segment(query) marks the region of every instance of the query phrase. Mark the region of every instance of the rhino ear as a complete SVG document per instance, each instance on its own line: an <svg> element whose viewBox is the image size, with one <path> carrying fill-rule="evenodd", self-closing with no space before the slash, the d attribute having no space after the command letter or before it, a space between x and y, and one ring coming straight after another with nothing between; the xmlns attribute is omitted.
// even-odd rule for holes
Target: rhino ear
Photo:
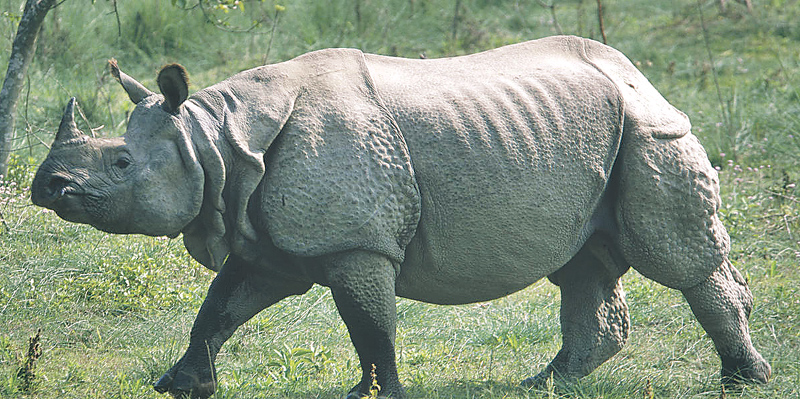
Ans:
<svg viewBox="0 0 800 399"><path fill-rule="evenodd" d="M110 70L112 75L122 86L127 93L130 99L133 103L138 104L143 99L155 93L146 88L140 83L126 74L120 71L117 61L118 60L112 59L108 61Z"/></svg>
<svg viewBox="0 0 800 399"><path fill-rule="evenodd" d="M174 113L188 97L188 76L184 67L178 64L171 64L162 68L158 75L157 80L158 86L165 98L168 112Z"/></svg>

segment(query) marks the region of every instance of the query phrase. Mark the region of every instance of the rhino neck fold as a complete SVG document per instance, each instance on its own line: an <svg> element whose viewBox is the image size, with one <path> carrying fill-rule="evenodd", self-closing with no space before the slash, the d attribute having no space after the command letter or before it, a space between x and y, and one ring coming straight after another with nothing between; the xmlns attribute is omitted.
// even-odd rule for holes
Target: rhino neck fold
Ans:
<svg viewBox="0 0 800 399"><path fill-rule="evenodd" d="M202 264L218 271L230 251L239 252L259 239L247 212L248 201L255 191L265 172L264 155L272 142L277 136L291 111L293 97L285 90L273 90L280 79L259 79L253 71L248 71L196 93L185 103L187 126L191 126L191 139L204 173L205 181L202 207L198 216L184 231L184 242L191 255Z"/></svg>
<svg viewBox="0 0 800 399"><path fill-rule="evenodd" d="M196 112L192 137L206 176L203 209L191 228L184 231L187 248L203 264L213 268L219 267L229 252L245 258L255 253L266 239L282 251L298 256L313 256L359 248L383 254L399 265L419 218L420 201L407 147L397 125L376 93L362 53L356 50L336 49L311 53L288 62L246 71L195 94L187 101ZM251 220L248 205L264 216L264 220ZM258 188L264 178L269 183ZM351 172L330 173L337 169ZM270 159L264 160L269 149Z"/></svg>

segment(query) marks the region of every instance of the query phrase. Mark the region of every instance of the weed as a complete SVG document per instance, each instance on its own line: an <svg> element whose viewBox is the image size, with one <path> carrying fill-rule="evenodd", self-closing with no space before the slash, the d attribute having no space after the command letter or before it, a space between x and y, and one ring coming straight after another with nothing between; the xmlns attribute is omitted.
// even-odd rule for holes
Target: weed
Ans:
<svg viewBox="0 0 800 399"><path fill-rule="evenodd" d="M643 397L645 398L643 399L654 399L654 393L652 385L650 379L647 379Z"/></svg>
<svg viewBox="0 0 800 399"><path fill-rule="evenodd" d="M306 374L313 370L319 371L327 365L330 361L330 352L323 346L318 347L312 346L308 348L303 348L299 347L291 348L285 344L282 350L277 349L273 350L273 359L267 363L268 367L278 368L280 371L278 375L281 380L292 382L308 378Z"/></svg>
<svg viewBox="0 0 800 399"><path fill-rule="evenodd" d="M33 391L35 387L37 378L36 371L36 363L42 355L41 344L40 346L41 333L41 329L39 329L34 337L30 337L27 353L23 362L17 372L18 381L20 390L27 393Z"/></svg>
<svg viewBox="0 0 800 399"><path fill-rule="evenodd" d="M363 397L369 399L378 399L378 394L381 390L381 386L377 382L376 364L372 364L371 367L370 378L371 376L371 384L368 395Z"/></svg>

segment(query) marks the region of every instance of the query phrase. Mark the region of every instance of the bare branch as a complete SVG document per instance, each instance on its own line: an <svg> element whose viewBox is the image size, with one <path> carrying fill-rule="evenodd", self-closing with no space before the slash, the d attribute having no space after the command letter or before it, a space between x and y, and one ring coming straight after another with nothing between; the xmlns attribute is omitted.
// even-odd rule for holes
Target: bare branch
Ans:
<svg viewBox="0 0 800 399"><path fill-rule="evenodd" d="M549 5L542 0L536 0L539 5L550 10L551 15L556 31L559 35L563 34L563 31L558 21L555 10L556 6L555 4L555 0L551 0L554 2Z"/></svg>
<svg viewBox="0 0 800 399"><path fill-rule="evenodd" d="M221 21L216 19L211 16L203 5L203 0L198 0L198 4L192 7L184 9L189 10L196 8L200 9L206 21L211 24L218 29L222 30L226 32L235 33L261 33L259 32L252 32L257 28L262 25L270 19L265 15L264 17L258 20L254 21L250 27L243 29L233 29L221 23Z"/></svg>
<svg viewBox="0 0 800 399"><path fill-rule="evenodd" d="M118 30L118 37L122 37L121 27L121 23L118 9L118 5L117 0L112 0L113 8L114 15L115 13Z"/></svg>
<svg viewBox="0 0 800 399"><path fill-rule="evenodd" d="M597 0L597 9L598 15L599 27L603 41L604 44L607 44L607 37L605 31L604 24L603 9L601 0Z"/></svg>
<svg viewBox="0 0 800 399"><path fill-rule="evenodd" d="M458 29L458 25L460 21L461 18L460 13L461 4L461 0L456 0L455 2L455 6L452 25L452 40L455 41L457 37Z"/></svg>
<svg viewBox="0 0 800 399"><path fill-rule="evenodd" d="M267 50L264 56L262 64L266 65L268 61L269 54L271 50L276 29L280 14L284 9L280 6L275 5L275 13L274 17Z"/></svg>

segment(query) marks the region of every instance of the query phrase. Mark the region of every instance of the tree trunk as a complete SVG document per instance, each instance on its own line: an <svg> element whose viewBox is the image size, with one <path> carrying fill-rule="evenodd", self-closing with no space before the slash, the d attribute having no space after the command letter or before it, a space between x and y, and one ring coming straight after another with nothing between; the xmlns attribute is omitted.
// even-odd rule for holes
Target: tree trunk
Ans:
<svg viewBox="0 0 800 399"><path fill-rule="evenodd" d="M16 108L27 70L35 50L36 39L46 14L55 4L56 0L27 0L12 47L5 79L0 94L0 175L6 176L8 169L8 162L14 137L14 130L16 114Z"/></svg>

